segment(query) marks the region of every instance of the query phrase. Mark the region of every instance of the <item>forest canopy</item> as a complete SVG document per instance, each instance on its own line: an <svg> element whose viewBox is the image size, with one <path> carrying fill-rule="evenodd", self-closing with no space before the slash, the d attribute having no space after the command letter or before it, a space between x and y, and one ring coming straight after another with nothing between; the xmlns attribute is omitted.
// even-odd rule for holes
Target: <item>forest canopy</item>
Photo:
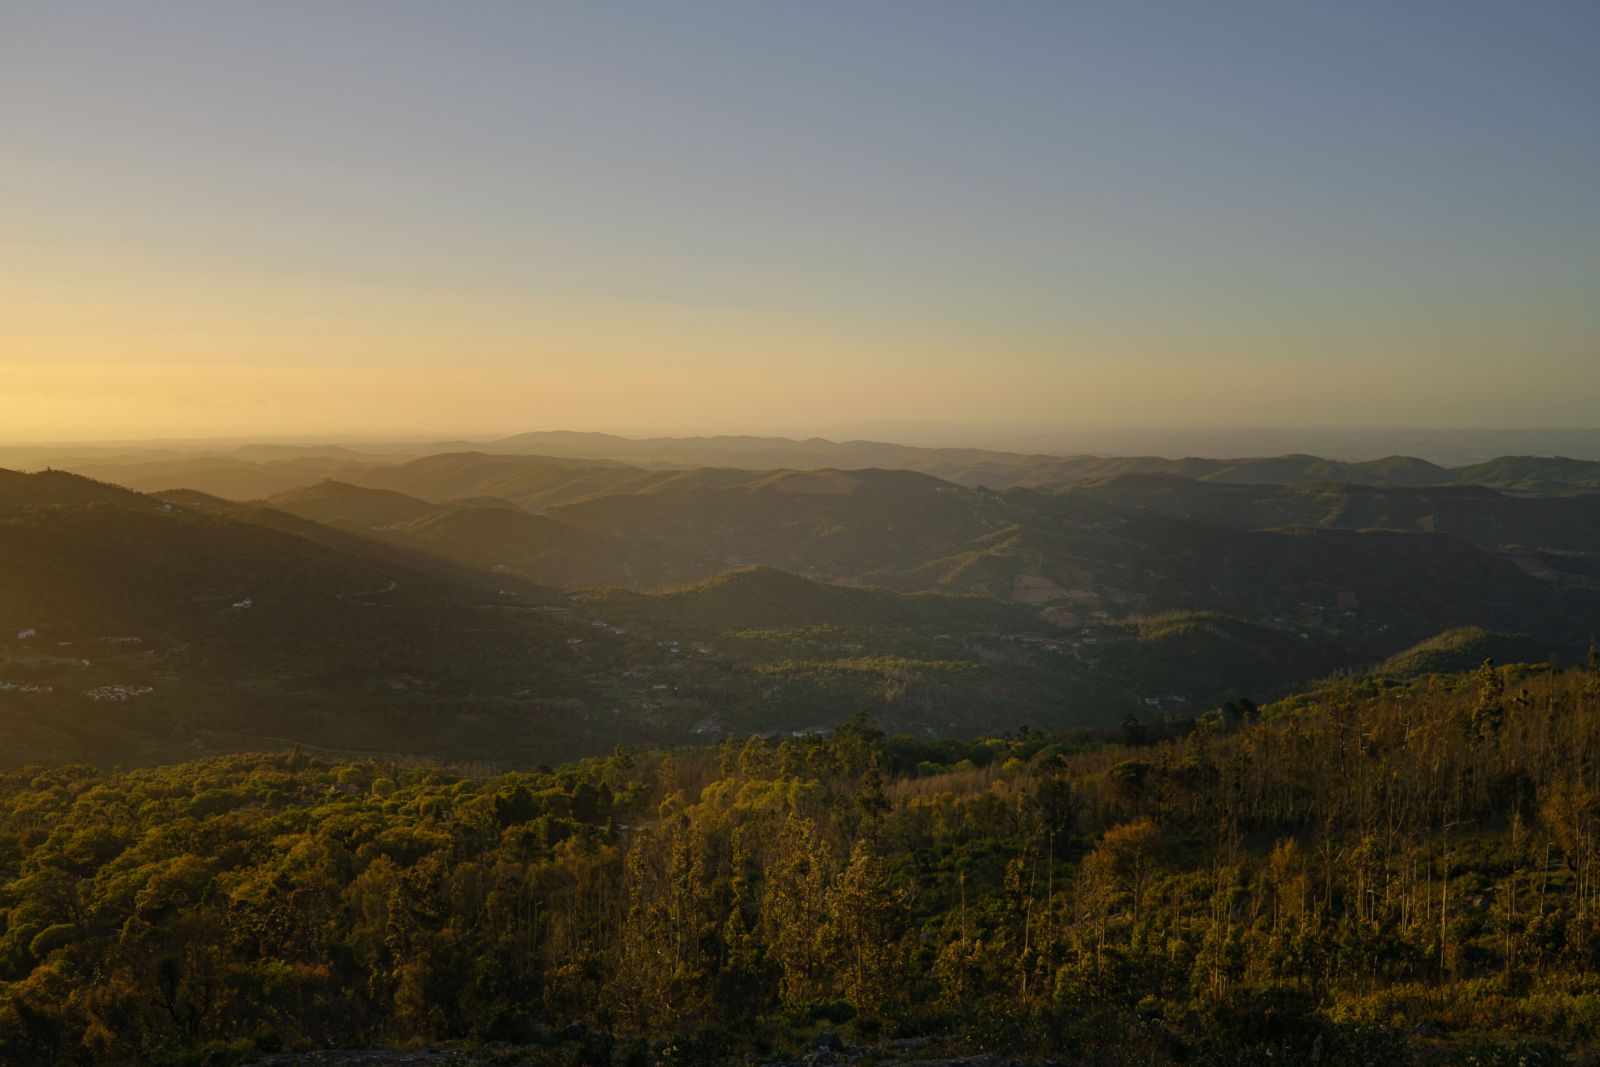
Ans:
<svg viewBox="0 0 1600 1067"><path fill-rule="evenodd" d="M657 753L626 751L549 770L477 778L443 767L325 761L294 752L218 757L154 769L28 768L0 776L0 1062L233 1062L275 1050L414 1042L504 1043L551 1062L677 1062L791 1054L824 1027L878 1046L1077 1055L1103 1062L1233 1062L1257 1056L1400 1063L1419 1051L1549 1061L1600 1041L1600 683L1594 671L1487 666L1469 674L1341 685L1261 708L1240 701L1198 720L1128 722L1119 739L1026 732L965 742L885 735L861 718L828 735L759 738Z"/></svg>

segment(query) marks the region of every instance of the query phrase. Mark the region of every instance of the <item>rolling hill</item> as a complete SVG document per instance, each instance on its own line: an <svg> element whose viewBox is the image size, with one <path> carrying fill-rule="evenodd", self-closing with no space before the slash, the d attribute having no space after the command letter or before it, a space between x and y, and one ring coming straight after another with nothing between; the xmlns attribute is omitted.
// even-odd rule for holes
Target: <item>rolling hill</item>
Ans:
<svg viewBox="0 0 1600 1067"><path fill-rule="evenodd" d="M1060 489L977 490L908 470L643 471L630 467L476 455L431 457L382 472L389 481L447 496L495 490L543 514L455 508L371 532L475 567L498 567L569 588L615 584L644 592L757 564L825 581L915 592L979 595L1027 605L1043 620L1070 627L1165 611L1210 611L1325 632L1361 654L1380 658L1443 630L1463 625L1549 636L1586 632L1600 582L1600 495L1526 496L1478 487L1377 488L1346 483L1239 484L1160 474L1122 474ZM347 508L315 512L338 525L361 528L368 502L354 488Z"/></svg>
<svg viewBox="0 0 1600 1067"><path fill-rule="evenodd" d="M1386 677L1407 678L1425 674L1446 674L1470 670L1491 659L1499 663L1536 663L1549 657L1549 649L1528 635L1490 632L1479 627L1459 627L1444 632L1390 657L1376 667L1372 673Z"/></svg>
<svg viewBox="0 0 1600 1067"><path fill-rule="evenodd" d="M395 491L367 488L329 479L297 488L266 498L267 505L311 521L368 528L415 520L436 510L435 505Z"/></svg>
<svg viewBox="0 0 1600 1067"><path fill-rule="evenodd" d="M535 609L560 599L537 584L467 570L270 511L175 494L173 501L143 496L67 476L31 475L0 480L0 675L13 684L0 690L0 712L10 733L9 760L55 751L135 761L178 750L237 747L269 735L329 747L467 754L520 744L530 752L572 750L574 736L591 733L581 723L548 716L536 732L531 725L540 698L581 699L591 691L561 653L569 628ZM485 738L476 741L462 724L479 721Z"/></svg>
<svg viewBox="0 0 1600 1067"><path fill-rule="evenodd" d="M1404 454L1357 462L1300 454L1215 458L1088 454L1055 455L970 448L928 448L882 442L726 436L634 439L605 434L548 431L517 435L490 442L375 442L356 447L336 445L153 446L37 446L0 448L0 462L36 469L53 465L148 492L179 485L234 499L260 499L326 478L396 490L432 501L483 495L499 496L536 510L598 491L620 491L626 478L601 477L586 490L581 477L566 486L548 468L626 466L639 470L732 469L750 471L882 468L915 471L973 488L1059 487L1126 474L1163 474L1233 484L1328 482L1390 487L1478 485L1520 492L1567 493L1600 491L1600 462L1551 456L1509 455L1454 468ZM1534 440L1512 435L1499 439L1502 447L1530 446ZM480 489L494 477L505 480Z"/></svg>
<svg viewBox="0 0 1600 1067"><path fill-rule="evenodd" d="M378 485L322 480L261 502L235 502L188 489L149 495L60 472L0 473L0 710L14 761L34 756L137 760L290 741L340 751L428 754L522 764L597 752L617 743L813 729L864 711L899 730L940 733L1117 722L1127 715L1187 715L1243 694L1266 699L1338 670L1452 668L1486 648L1575 654L1600 619L1600 570L1592 496L1528 496L1480 488L1246 484L1127 473L1059 489L975 489L911 470L644 470L623 464L453 453L358 472Z"/></svg>
<svg viewBox="0 0 1600 1067"><path fill-rule="evenodd" d="M730 630L822 626L850 626L888 629L911 626L988 631L1043 631L1029 610L987 598L895 593L881 588L844 587L811 580L773 567L755 566L732 571L682 587L643 595L615 589L594 591L586 595L615 619L670 620L673 625Z"/></svg>
<svg viewBox="0 0 1600 1067"><path fill-rule="evenodd" d="M532 514L503 499L485 495L438 505L393 491L327 481L269 498L264 505L312 521L432 555L483 571L514 574L552 585L579 587L604 585L653 586L673 579L672 566L649 548L617 536L583 530L546 516Z"/></svg>
<svg viewBox="0 0 1600 1067"><path fill-rule="evenodd" d="M755 469L885 468L914 470L966 485L997 489L1017 485L1058 485L1128 473L1161 473L1240 484L1286 483L1331 481L1384 486L1480 485L1530 491L1600 490L1600 462L1557 457L1509 456L1454 469L1414 457L1396 455L1368 461L1342 461L1301 454L1227 459L1028 454L980 449L914 447L883 442L724 436L710 437L633 439L601 433L529 432L493 442L493 452L610 460L643 466L720 467Z"/></svg>
<svg viewBox="0 0 1600 1067"><path fill-rule="evenodd" d="M1078 499L1098 501L1129 512L1158 515L1244 529L1260 529L1296 525L1355 530L1377 529L1450 534L1484 548L1497 549L1513 547L1583 553L1600 552L1600 494L1526 496L1475 485L1403 488L1322 482L1285 485L1247 485L1195 480L1164 474L1121 475L1071 488L1067 492Z"/></svg>
<svg viewBox="0 0 1600 1067"><path fill-rule="evenodd" d="M334 752L427 755L525 765L630 743L831 725L863 710L906 729L972 731L1027 722L1066 725L1113 719L1144 700L1144 677L1133 689L1101 684L1062 700L1084 668L1031 611L991 600L841 588L764 568L649 597L607 589L569 597L517 578L454 565L413 548L263 507L179 490L156 498L64 474L14 475L0 475L0 722L8 740L4 762L71 758L138 764L188 754L290 744ZM551 523L507 508L449 509L417 520L429 528L485 518Z"/></svg>
<svg viewBox="0 0 1600 1067"><path fill-rule="evenodd" d="M635 544L620 536L594 533L545 516L530 514L509 505L500 506L477 504L437 509L413 520L377 529L374 536L427 551L461 563L497 573L512 573L552 585L653 587L671 579L674 570L664 557L646 546Z"/></svg>

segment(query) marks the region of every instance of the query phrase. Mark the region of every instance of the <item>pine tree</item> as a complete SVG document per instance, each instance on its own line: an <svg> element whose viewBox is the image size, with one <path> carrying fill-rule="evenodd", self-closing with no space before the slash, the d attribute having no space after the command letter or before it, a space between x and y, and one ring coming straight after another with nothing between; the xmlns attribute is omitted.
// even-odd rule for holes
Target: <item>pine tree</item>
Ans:
<svg viewBox="0 0 1600 1067"><path fill-rule="evenodd" d="M845 995L858 1012L878 1017L887 1011L903 985L904 939L909 923L909 909L906 894L896 887L882 856L869 838L856 841L849 861L827 895L829 951Z"/></svg>
<svg viewBox="0 0 1600 1067"><path fill-rule="evenodd" d="M1471 735L1480 742L1490 740L1498 736L1505 724L1504 679L1492 659L1486 659L1475 675L1478 686L1478 695L1470 716Z"/></svg>

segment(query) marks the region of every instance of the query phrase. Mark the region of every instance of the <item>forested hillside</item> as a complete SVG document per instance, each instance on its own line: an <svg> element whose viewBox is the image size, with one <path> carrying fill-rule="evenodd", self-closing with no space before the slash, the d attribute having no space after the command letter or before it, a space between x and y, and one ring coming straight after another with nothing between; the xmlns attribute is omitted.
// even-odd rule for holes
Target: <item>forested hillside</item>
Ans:
<svg viewBox="0 0 1600 1067"><path fill-rule="evenodd" d="M1282 632L1221 617L1188 615L1106 625L1076 640L1026 607L985 598L915 595L829 585L768 569L749 569L685 588L649 595L603 590L566 595L514 575L467 567L357 532L190 492L145 496L71 475L51 473L0 479L0 768L37 760L138 764L294 742L344 754L417 754L522 767L608 751L617 743L668 744L754 731L825 729L865 711L897 729L962 735L1029 724L1048 729L1111 722L1150 705L1215 704L1246 691L1263 697L1339 665L1327 651Z"/></svg>
<svg viewBox="0 0 1600 1067"><path fill-rule="evenodd" d="M1486 665L1471 674L1329 688L1265 707L1234 703L1202 719L1128 720L1116 740L1028 732L962 742L883 735L862 719L826 736L760 739L668 752L627 751L546 771L478 779L441 767L317 760L298 752L228 757L133 772L32 767L0 777L0 1059L7 1063L229 1063L275 1049L451 1040L549 1063L678 1063L791 1055L821 1028L893 1054L1038 1053L1075 1063L1553 1063L1594 1057L1600 1022L1600 662L1583 672Z"/></svg>
<svg viewBox="0 0 1600 1067"><path fill-rule="evenodd" d="M257 747L274 737L364 751L427 751L460 755L462 716L475 716L503 747L532 732L548 754L592 752L596 743L582 722L548 714L535 732L539 701L507 699L528 690L542 697L587 692L563 651L571 628L534 609L560 596L524 580L473 572L294 518L179 496L174 503L63 474L18 476L0 486L0 719L7 737L0 762L11 767L30 759L143 762L220 748Z"/></svg>
<svg viewBox="0 0 1600 1067"><path fill-rule="evenodd" d="M753 732L826 729L862 711L895 730L959 736L1029 725L1046 730L1117 722L1130 713L1197 713L1242 696L1267 701L1336 672L1410 674L1494 656L1573 658L1600 609L1600 568L1586 551L1493 545L1512 520L1485 504L1478 543L1432 529L1413 513L1409 530L1368 530L1306 525L1253 529L1248 506L1199 517L1167 513L1219 488L1192 483L1129 503L1121 481L1062 493L973 491L912 471L645 472L610 464L540 467L578 497L541 515L483 496L441 503L328 481L265 504L236 503L186 490L147 496L61 472L0 476L0 718L9 738L0 766L69 758L135 764L293 741L343 754L412 753L521 766L605 752L620 741L661 745ZM1287 503L1334 520L1370 490L1219 487L1261 503L1261 516ZM1515 500L1494 496L1509 508L1548 509L1546 528L1580 545L1584 498ZM646 478L633 492L591 495L599 477ZM436 457L429 470L460 471L456 460ZM1465 627L1486 636L1451 646Z"/></svg>
<svg viewBox="0 0 1600 1067"><path fill-rule="evenodd" d="M1305 629L1351 666L1371 663L1446 629L1471 624L1555 641L1600 607L1600 564L1591 548L1600 526L1600 495L1528 497L1482 488L1375 488L1348 484L1236 485L1163 475L1126 475L1054 491L973 489L907 470L647 471L612 465L469 454L432 457L362 476L385 492L327 484L276 499L276 506L470 565L491 568L570 588L616 584L643 591L692 582L755 563L826 581L981 596L1031 605L1043 620L1059 627L1168 611L1211 611ZM376 523L378 501L418 514ZM521 517L507 505L537 512L542 522ZM395 491L418 496L408 505L395 505ZM494 501L469 507L457 501L486 496Z"/></svg>

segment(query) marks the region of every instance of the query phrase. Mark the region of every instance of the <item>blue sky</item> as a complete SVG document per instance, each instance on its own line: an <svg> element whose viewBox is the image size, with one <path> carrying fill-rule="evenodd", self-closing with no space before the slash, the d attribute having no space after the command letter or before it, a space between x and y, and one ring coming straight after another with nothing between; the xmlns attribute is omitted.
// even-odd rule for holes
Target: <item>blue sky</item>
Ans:
<svg viewBox="0 0 1600 1067"><path fill-rule="evenodd" d="M8 363L17 434L33 437L207 432L571 427L633 431L802 430L865 419L1137 425L1582 425L1600 376L1600 5L1544 3L920 3L4 4L0 12L0 279L0 363ZM374 400L352 412L351 389Z"/></svg>

